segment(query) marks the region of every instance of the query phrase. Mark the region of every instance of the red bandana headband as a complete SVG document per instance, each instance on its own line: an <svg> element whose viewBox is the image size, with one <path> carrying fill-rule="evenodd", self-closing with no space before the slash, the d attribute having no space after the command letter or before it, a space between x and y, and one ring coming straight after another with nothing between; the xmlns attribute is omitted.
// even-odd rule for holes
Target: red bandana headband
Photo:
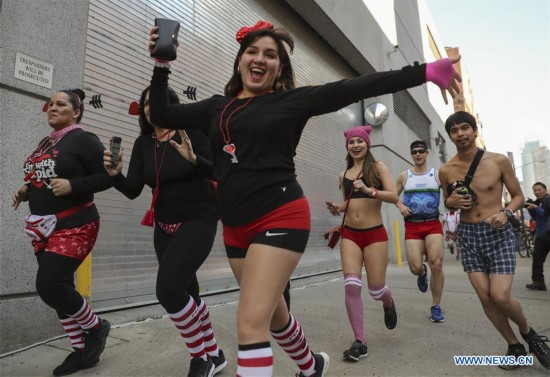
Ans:
<svg viewBox="0 0 550 377"><path fill-rule="evenodd" d="M273 29L273 25L268 21L259 20L255 25L248 27L247 26L241 27L238 31L236 35L236 39L239 44L241 44L244 38L250 33L258 30L265 29Z"/></svg>
<svg viewBox="0 0 550 377"><path fill-rule="evenodd" d="M351 128L345 131L344 132L346 142L346 146L348 142L352 137L359 137L363 139L367 144L369 148L371 147L370 134L372 130L372 126L368 125L362 125Z"/></svg>

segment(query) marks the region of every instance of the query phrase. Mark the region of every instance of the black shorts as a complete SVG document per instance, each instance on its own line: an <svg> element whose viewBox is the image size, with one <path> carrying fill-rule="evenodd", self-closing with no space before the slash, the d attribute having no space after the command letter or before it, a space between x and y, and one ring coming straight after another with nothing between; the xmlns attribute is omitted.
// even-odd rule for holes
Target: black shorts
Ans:
<svg viewBox="0 0 550 377"><path fill-rule="evenodd" d="M271 212L248 224L236 227L223 226L223 236L228 258L244 258L250 245L254 243L267 245L303 253L306 247L309 236L311 226L310 211L309 204L306 198L301 198L285 204L277 208Z"/></svg>

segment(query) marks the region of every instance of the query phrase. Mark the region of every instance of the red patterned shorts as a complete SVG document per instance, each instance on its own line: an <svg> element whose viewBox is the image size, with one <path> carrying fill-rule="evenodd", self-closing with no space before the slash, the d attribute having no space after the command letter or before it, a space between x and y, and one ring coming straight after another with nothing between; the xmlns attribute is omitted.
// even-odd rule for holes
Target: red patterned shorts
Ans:
<svg viewBox="0 0 550 377"><path fill-rule="evenodd" d="M445 240L448 241L457 241L458 239L458 232L456 231L454 232L446 231Z"/></svg>
<svg viewBox="0 0 550 377"><path fill-rule="evenodd" d="M80 227L56 230L52 234L46 241L32 241L35 254L42 250L47 252L51 252L80 260L84 260L91 251L96 241L99 229L99 219Z"/></svg>

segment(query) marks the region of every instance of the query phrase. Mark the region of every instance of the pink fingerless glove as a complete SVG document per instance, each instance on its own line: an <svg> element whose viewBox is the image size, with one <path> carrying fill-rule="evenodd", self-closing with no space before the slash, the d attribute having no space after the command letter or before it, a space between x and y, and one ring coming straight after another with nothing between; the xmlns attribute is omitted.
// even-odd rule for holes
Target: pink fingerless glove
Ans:
<svg viewBox="0 0 550 377"><path fill-rule="evenodd" d="M434 62L426 64L426 80L432 82L437 85L441 89L447 89L449 86L454 76L455 71L453 66L449 59L445 58L446 59L440 59Z"/></svg>

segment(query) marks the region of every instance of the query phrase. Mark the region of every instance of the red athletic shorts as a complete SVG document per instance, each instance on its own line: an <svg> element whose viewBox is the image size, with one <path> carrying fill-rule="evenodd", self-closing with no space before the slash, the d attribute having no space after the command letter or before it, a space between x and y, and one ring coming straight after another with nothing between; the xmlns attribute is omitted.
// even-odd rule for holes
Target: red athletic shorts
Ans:
<svg viewBox="0 0 550 377"><path fill-rule="evenodd" d="M309 203L305 197L284 204L271 212L245 225L236 227L230 227L223 224L223 236L227 254L231 258L241 258L245 257L247 248L253 243L259 243L304 253L308 238L311 226L311 219Z"/></svg>
<svg viewBox="0 0 550 377"><path fill-rule="evenodd" d="M388 235L386 230L382 223L380 225L373 227L365 229L357 229L346 226L345 225L342 231L342 238L348 239L352 241L363 250L365 248L375 243L388 241Z"/></svg>
<svg viewBox="0 0 550 377"><path fill-rule="evenodd" d="M428 235L435 234L439 234L443 235L443 231L441 223L438 219L424 222L405 222L405 239L417 239L424 240Z"/></svg>
<svg viewBox="0 0 550 377"><path fill-rule="evenodd" d="M100 219L91 222L83 226L74 228L62 229L54 231L48 239L44 241L32 241L35 254L42 250L55 253L80 260L84 260L94 247L98 235Z"/></svg>

